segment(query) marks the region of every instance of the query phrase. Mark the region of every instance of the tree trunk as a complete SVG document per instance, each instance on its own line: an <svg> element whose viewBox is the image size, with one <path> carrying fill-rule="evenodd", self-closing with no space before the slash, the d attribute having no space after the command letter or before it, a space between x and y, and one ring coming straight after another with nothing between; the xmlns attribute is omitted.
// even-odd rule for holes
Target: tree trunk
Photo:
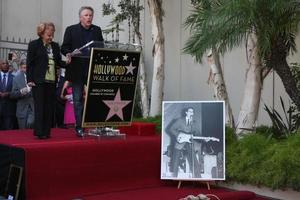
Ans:
<svg viewBox="0 0 300 200"><path fill-rule="evenodd" d="M247 58L249 66L246 73L246 80L243 99L238 119L236 132L239 137L254 130L258 114L259 107L261 95L262 85L262 66L258 54L257 43L257 39L255 34L250 34L247 41Z"/></svg>
<svg viewBox="0 0 300 200"><path fill-rule="evenodd" d="M297 88L296 83L292 74L289 66L286 61L279 61L278 59L278 63L273 63L274 69L281 79L283 83L285 89L287 93L292 100L295 104L297 107L299 111L300 109L300 98L299 91Z"/></svg>
<svg viewBox="0 0 300 200"><path fill-rule="evenodd" d="M220 60L218 53L213 49L211 54L208 55L208 63L210 67L210 71L208 80L208 84L211 84L213 88L214 94L214 98L218 100L222 100L225 101L226 117L227 118L226 122L231 128L235 127L234 123L234 119L227 92L223 74L223 71L221 67Z"/></svg>
<svg viewBox="0 0 300 200"><path fill-rule="evenodd" d="M139 69L139 73L138 77L139 81L139 91L141 99L141 106L142 114L143 118L147 118L149 115L149 105L148 88L146 78L146 74L144 60L143 50L142 45L143 47L142 40L142 35L140 32L140 18L138 13L138 16L134 16L132 17L133 21L133 35L137 36L138 44L141 45L141 49L142 47L141 51ZM133 1L133 3L135 7L139 7L140 3L140 0L136 0L138 1Z"/></svg>
<svg viewBox="0 0 300 200"><path fill-rule="evenodd" d="M146 78L146 75L144 62L143 49L141 52L140 58L139 75L140 93L141 97L142 113L143 118L145 118L149 116L149 103L148 90ZM140 45L142 44L141 37L140 39L139 34L137 34L138 36L138 41Z"/></svg>
<svg viewBox="0 0 300 200"><path fill-rule="evenodd" d="M164 79L164 70L165 54L164 37L162 19L163 12L162 9L162 0L148 0L148 4L150 12L151 24L152 30L153 44L153 48L152 52L154 59L153 73L151 93L150 116L154 116L161 115L163 95Z"/></svg>
<svg viewBox="0 0 300 200"><path fill-rule="evenodd" d="M300 109L300 92L297 87L296 82L292 74L289 66L286 60L288 53L288 49L285 44L284 39L277 41L276 46L272 48L272 52L269 60L268 61L268 65L272 67L276 72L279 76L283 83L285 89L287 93L291 99L295 104L297 107L299 111Z"/></svg>

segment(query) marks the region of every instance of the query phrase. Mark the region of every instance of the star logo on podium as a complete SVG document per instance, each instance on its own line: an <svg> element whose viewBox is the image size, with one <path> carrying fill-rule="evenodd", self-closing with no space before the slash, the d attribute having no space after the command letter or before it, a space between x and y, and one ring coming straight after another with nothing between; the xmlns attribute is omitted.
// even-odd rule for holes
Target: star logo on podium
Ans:
<svg viewBox="0 0 300 200"><path fill-rule="evenodd" d="M108 114L106 118L106 121L115 115L117 115L121 120L125 120L123 118L123 108L127 106L131 101L125 100L121 100L121 98L120 89L118 89L117 93L114 99L115 100L103 100L103 101L110 109Z"/></svg>
<svg viewBox="0 0 300 200"><path fill-rule="evenodd" d="M132 66L132 62L131 61L129 66L125 66L127 70L126 75L130 73L133 75L133 70L137 67Z"/></svg>
<svg viewBox="0 0 300 200"><path fill-rule="evenodd" d="M128 57L126 53L123 57L123 61L126 60L126 62Z"/></svg>

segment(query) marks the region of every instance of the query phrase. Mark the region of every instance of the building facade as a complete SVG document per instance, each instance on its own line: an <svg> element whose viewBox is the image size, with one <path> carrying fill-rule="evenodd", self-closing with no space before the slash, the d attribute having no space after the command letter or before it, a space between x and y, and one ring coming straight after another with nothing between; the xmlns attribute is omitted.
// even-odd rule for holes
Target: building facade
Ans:
<svg viewBox="0 0 300 200"><path fill-rule="evenodd" d="M164 0L163 4L165 15L163 19L165 39L165 75L164 100L185 100L183 101L213 100L213 93L212 89L206 82L208 77L209 69L205 59L202 64L195 62L193 58L189 55L184 54L182 50L187 39L190 33L183 25L192 8L188 0ZM61 43L65 28L69 25L79 22L78 13L79 8L84 5L92 6L95 10L94 23L105 30L110 23L112 17L102 15L102 3L110 2L117 6L118 0L53 0L49 1L43 0L0 0L1 19L0 28L0 32L1 38L0 45L4 46L3 40L13 40L28 41L36 38L36 27L39 22L44 21L52 21L56 24L55 41ZM245 44L221 57L221 63L223 67L225 80L235 119L237 120L238 115L243 96L245 81L245 75L247 66L246 57ZM271 73L264 81L260 108L258 120L258 124L271 124L267 113L263 110L264 103L280 110L280 96L285 97L285 101L289 102L281 81L275 73ZM141 14L141 30L143 38L144 54L148 85L151 86L153 62L152 56L151 25L149 14L147 0L140 0L146 9ZM126 29L120 35L120 42L128 42L127 24L125 23L121 28ZM289 62L300 62L299 54L295 54L289 60ZM299 37L296 43L300 46Z"/></svg>

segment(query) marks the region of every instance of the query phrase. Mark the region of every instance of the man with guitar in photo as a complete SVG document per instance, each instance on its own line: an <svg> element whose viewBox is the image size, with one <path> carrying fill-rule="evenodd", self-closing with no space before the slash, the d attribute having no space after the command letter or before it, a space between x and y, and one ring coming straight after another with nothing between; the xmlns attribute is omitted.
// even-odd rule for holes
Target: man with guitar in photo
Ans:
<svg viewBox="0 0 300 200"><path fill-rule="evenodd" d="M178 177L179 168L181 168L185 174L189 174L190 178L201 178L201 172L202 174L204 169L203 152L203 143L210 141L219 141L219 139L212 137L202 137L201 127L200 122L194 119L194 107L183 108L184 113L183 117L176 119L170 128L170 132L172 136L174 136L175 141L172 154L171 165L171 169L174 177ZM189 166L187 169L186 165L186 160L188 161L187 163Z"/></svg>

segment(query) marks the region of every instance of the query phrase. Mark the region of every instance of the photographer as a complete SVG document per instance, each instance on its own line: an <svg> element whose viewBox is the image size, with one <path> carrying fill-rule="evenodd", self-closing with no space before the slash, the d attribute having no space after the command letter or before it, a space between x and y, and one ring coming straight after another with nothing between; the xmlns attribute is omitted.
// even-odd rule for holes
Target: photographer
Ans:
<svg viewBox="0 0 300 200"><path fill-rule="evenodd" d="M16 115L18 122L19 129L33 128L34 116L34 104L31 90L32 88L28 86L27 87L26 75L26 71L27 67L26 64L26 60L21 60L18 73L15 77L13 81L13 85L11 95L10 93L11 98L17 99L17 104Z"/></svg>

